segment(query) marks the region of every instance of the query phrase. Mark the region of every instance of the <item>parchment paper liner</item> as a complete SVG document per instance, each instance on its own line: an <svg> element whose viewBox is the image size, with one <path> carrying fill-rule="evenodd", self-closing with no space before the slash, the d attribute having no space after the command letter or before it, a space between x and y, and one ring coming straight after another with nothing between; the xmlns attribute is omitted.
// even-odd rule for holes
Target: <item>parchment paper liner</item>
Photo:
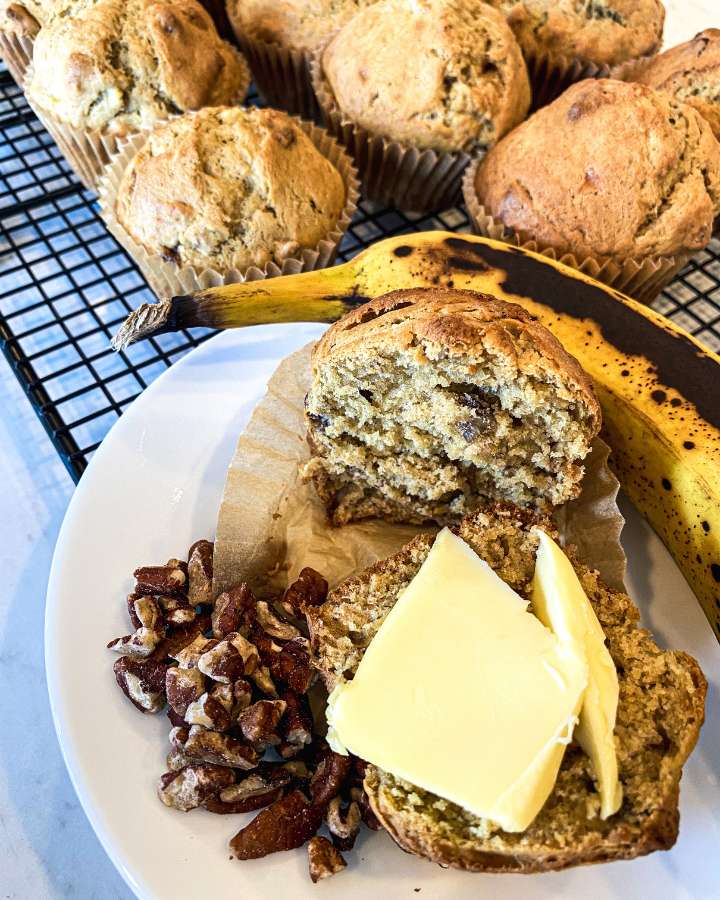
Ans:
<svg viewBox="0 0 720 900"><path fill-rule="evenodd" d="M324 129L309 122L296 120L322 155L332 163L341 175L346 191L345 205L335 226L314 248L301 248L296 255L285 259L280 266L272 260L263 267L251 266L244 270L232 269L222 272L209 268L201 270L189 265L181 266L149 252L128 233L115 216L116 199L123 173L133 157L145 143L148 133L135 134L122 145L108 166L98 188L101 214L110 231L138 265L148 283L159 298L187 293L205 288L314 270L330 266L334 261L338 246L346 231L357 207L359 188L356 170L346 152Z"/></svg>
<svg viewBox="0 0 720 900"><path fill-rule="evenodd" d="M463 180L463 192L465 203L476 233L536 252L563 263L642 302L649 303L672 281L693 255L689 253L635 260L631 258L618 260L588 257L579 258L570 253L560 254L553 248L542 245L526 232L512 230L494 219L478 199L475 187L477 163L473 162L466 171Z"/></svg>
<svg viewBox="0 0 720 900"><path fill-rule="evenodd" d="M22 36L7 32L0 32L0 56L17 85L23 88L26 72L32 61L34 37Z"/></svg>
<svg viewBox="0 0 720 900"><path fill-rule="evenodd" d="M345 117L335 102L334 96L323 74L319 52L314 57L311 64L312 83L328 129L351 153L359 170L365 196L370 200L386 205L394 206L405 212L435 212L451 207L459 201L463 172L472 158L466 152L438 152L431 150L423 150L373 134Z"/></svg>
<svg viewBox="0 0 720 900"><path fill-rule="evenodd" d="M234 29L237 40L250 65L255 83L268 105L285 110L304 119L321 124L321 115L312 84L310 72L311 52L307 50L287 47L279 43L265 41L259 38Z"/></svg>
<svg viewBox="0 0 720 900"><path fill-rule="evenodd" d="M398 550L417 533L430 530L419 526L392 525L375 520L334 528L328 526L324 509L311 486L301 481L298 471L309 455L303 417L304 398L311 381L309 344L285 359L276 370L239 441L228 472L217 525L214 562L215 594L245 580L261 593L278 593L306 566L313 566L333 585ZM581 496L559 509L556 520L564 541L575 544L584 563L599 570L603 579L612 588L623 589L626 561L619 540L624 521L615 503L619 485L607 466L608 446L598 439L585 463L586 471Z"/></svg>
<svg viewBox="0 0 720 900"><path fill-rule="evenodd" d="M87 189L95 191L103 171L128 135L114 135L104 131L79 129L59 120L48 111L33 103L26 89L32 78L33 68L31 64L26 71L24 85L27 100L35 113L54 140L72 169ZM235 48L231 48L243 70L242 86L235 101L235 105L240 105L244 99L250 84L251 74L247 62ZM158 120L157 124L164 120Z"/></svg>

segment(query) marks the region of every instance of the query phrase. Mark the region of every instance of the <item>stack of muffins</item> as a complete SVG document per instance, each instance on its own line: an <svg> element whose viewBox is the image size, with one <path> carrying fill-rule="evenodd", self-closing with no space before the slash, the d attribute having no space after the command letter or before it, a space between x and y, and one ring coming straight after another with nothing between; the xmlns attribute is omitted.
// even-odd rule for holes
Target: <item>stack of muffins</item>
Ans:
<svg viewBox="0 0 720 900"><path fill-rule="evenodd" d="M103 216L160 296L228 282L292 273L330 264L356 207L358 173L367 199L413 213L433 212L455 205L462 192L476 231L554 256L642 300L650 300L709 239L720 207L720 31L711 29L659 56L665 11L660 0L345 0L227 0L225 11L242 52L221 38L209 13L194 0L0 0L0 51L16 72L24 67L16 48L33 51L23 79L28 99L86 186L99 189ZM265 99L284 111L242 109L251 71Z"/></svg>

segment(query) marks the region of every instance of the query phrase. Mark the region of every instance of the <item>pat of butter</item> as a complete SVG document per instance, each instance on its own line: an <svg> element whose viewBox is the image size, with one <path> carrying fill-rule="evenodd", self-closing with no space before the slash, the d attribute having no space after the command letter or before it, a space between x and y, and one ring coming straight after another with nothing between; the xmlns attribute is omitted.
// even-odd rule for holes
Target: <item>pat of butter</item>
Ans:
<svg viewBox="0 0 720 900"><path fill-rule="evenodd" d="M535 529L540 541L538 549L532 594L533 609L540 620L554 631L562 642L584 655L588 663L588 684L575 733L575 738L591 760L601 801L601 817L606 818L618 811L622 801L622 789L618 779L618 770L614 734L619 692L617 673L611 656L605 645L605 636L596 615L568 558L553 540L543 530Z"/></svg>
<svg viewBox="0 0 720 900"><path fill-rule="evenodd" d="M328 700L329 741L336 751L348 750L396 776L499 824L505 831L523 831L538 814L554 785L566 745L570 740L588 678L586 661L527 611L527 603L460 539L446 529L440 531L422 567L397 601L369 645L352 681L339 683Z"/></svg>

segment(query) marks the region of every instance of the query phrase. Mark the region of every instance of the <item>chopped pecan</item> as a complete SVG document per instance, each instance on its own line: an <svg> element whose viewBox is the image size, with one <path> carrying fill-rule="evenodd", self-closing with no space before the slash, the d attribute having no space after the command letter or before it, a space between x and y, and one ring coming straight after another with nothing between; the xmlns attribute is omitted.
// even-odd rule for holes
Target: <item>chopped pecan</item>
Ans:
<svg viewBox="0 0 720 900"><path fill-rule="evenodd" d="M213 799L206 804L206 808L212 812L222 814L251 812L267 806L279 799L284 789L290 783L291 777L277 769L278 775L261 772L254 772L237 783L221 791L218 797Z"/></svg>
<svg viewBox="0 0 720 900"><path fill-rule="evenodd" d="M184 716L180 716L172 707L168 707L167 712L167 716L170 722L173 727L184 727L186 724L184 718Z"/></svg>
<svg viewBox="0 0 720 900"><path fill-rule="evenodd" d="M237 632L242 627L247 625L250 617L254 615L256 600L247 583L242 583L217 597L211 617L213 634L217 638L222 638L233 632Z"/></svg>
<svg viewBox="0 0 720 900"><path fill-rule="evenodd" d="M208 763L246 770L252 769L258 764L258 753L242 741L229 735L209 730L199 726L189 728L174 728L170 734L170 740L172 745L194 761Z"/></svg>
<svg viewBox="0 0 720 900"><path fill-rule="evenodd" d="M178 771L188 765L191 765L194 761L189 757L180 749L173 747L168 753L166 759L166 764L169 771Z"/></svg>
<svg viewBox="0 0 720 900"><path fill-rule="evenodd" d="M235 703L233 684L224 684L218 683L213 685L210 691L211 696L218 701L221 705L228 713L232 720Z"/></svg>
<svg viewBox="0 0 720 900"><path fill-rule="evenodd" d="M230 714L217 698L206 692L188 706L185 713L185 721L191 725L198 725L214 731L227 731L232 724Z"/></svg>
<svg viewBox="0 0 720 900"><path fill-rule="evenodd" d="M277 662L277 672L273 672L276 678L284 683L292 690L299 694L305 694L309 689L315 677L315 671L311 663L309 649L309 643L304 637L298 637L285 644L281 650Z"/></svg>
<svg viewBox="0 0 720 900"><path fill-rule="evenodd" d="M167 596L161 595L156 598L162 610L164 619L167 624L177 626L183 626L192 623L195 619L197 614L194 606L189 604L182 598L175 596Z"/></svg>
<svg viewBox="0 0 720 900"><path fill-rule="evenodd" d="M287 588L280 605L288 615L301 616L311 607L321 605L327 599L328 583L318 572L311 568L307 567L301 570L296 581Z"/></svg>
<svg viewBox="0 0 720 900"><path fill-rule="evenodd" d="M300 760L292 760L281 763L281 768L288 772L293 779L293 780L302 782L309 781L311 773L304 761Z"/></svg>
<svg viewBox="0 0 720 900"><path fill-rule="evenodd" d="M245 673L245 662L239 651L228 639L221 641L201 655L197 662L197 666L200 671L215 681L225 684L230 684Z"/></svg>
<svg viewBox="0 0 720 900"><path fill-rule="evenodd" d="M252 701L252 687L249 682L244 679L238 679L233 686L233 694L234 702L231 715L235 718L244 710L248 708Z"/></svg>
<svg viewBox="0 0 720 900"><path fill-rule="evenodd" d="M352 800L356 802L360 809L362 821L369 828L374 831L381 830L382 827L380 822L377 818L371 807L366 793L363 788L352 787L350 793Z"/></svg>
<svg viewBox="0 0 720 900"><path fill-rule="evenodd" d="M332 836L333 844L340 850L347 851L352 849L360 829L361 821L361 812L357 801L351 801L343 810L342 798L338 795L329 802L325 817L328 828Z"/></svg>
<svg viewBox="0 0 720 900"><path fill-rule="evenodd" d="M286 705L285 713L280 723L279 735L284 743L296 747L300 750L311 743L313 722L311 712L307 698L292 691L286 691L281 694L281 699Z"/></svg>
<svg viewBox="0 0 720 900"><path fill-rule="evenodd" d="M154 597L129 595L133 598L131 619L139 624L133 634L111 641L107 647L123 655L138 657L146 657L150 656L164 637L164 626L158 604ZM130 610L130 598L128 598L128 607Z"/></svg>
<svg viewBox="0 0 720 900"><path fill-rule="evenodd" d="M259 667L250 675L251 679L262 693L272 698L277 698L278 694L277 689L271 676L269 668L264 665Z"/></svg>
<svg viewBox="0 0 720 900"><path fill-rule="evenodd" d="M256 605L256 620L261 629L268 635L279 640L287 641L299 636L300 634L299 630L293 625L280 619L270 608L267 602L263 601L258 601Z"/></svg>
<svg viewBox="0 0 720 900"><path fill-rule="evenodd" d="M188 600L193 605L212 605L213 554L214 544L206 540L201 540L194 543L189 550L187 567L188 571Z"/></svg>
<svg viewBox="0 0 720 900"><path fill-rule="evenodd" d="M230 846L236 858L242 860L260 858L277 851L290 850L303 845L315 834L322 821L322 811L308 801L301 791L293 790L263 810L246 826L240 830L230 842Z"/></svg>
<svg viewBox="0 0 720 900"><path fill-rule="evenodd" d="M196 668L168 667L166 674L165 687L168 703L177 714L184 717L189 706L203 695L205 691L205 676Z"/></svg>
<svg viewBox="0 0 720 900"><path fill-rule="evenodd" d="M347 864L339 851L324 836L314 836L308 844L308 862L310 878L314 883L338 873L344 869Z"/></svg>
<svg viewBox="0 0 720 900"><path fill-rule="evenodd" d="M113 667L118 685L136 708L145 713L155 713L161 710L165 704L165 672L167 667L163 664L154 660L142 661L127 656L123 656L116 660Z"/></svg>
<svg viewBox="0 0 720 900"><path fill-rule="evenodd" d="M240 713L238 723L243 736L255 747L263 750L269 746L278 744L280 740L277 731L279 723L286 709L286 702L282 700L259 700Z"/></svg>
<svg viewBox="0 0 720 900"><path fill-rule="evenodd" d="M158 795L166 806L183 811L187 811L199 807L212 797L217 795L222 789L234 783L235 777L234 773L226 767L210 765L190 765L176 771L165 773L160 779L158 786Z"/></svg>
<svg viewBox="0 0 720 900"><path fill-rule="evenodd" d="M187 587L186 565L174 559L164 566L153 566L141 567L135 570L134 575L136 582L135 593L145 595L185 595Z"/></svg>
<svg viewBox="0 0 720 900"><path fill-rule="evenodd" d="M196 616L194 621L186 625L174 626L169 629L165 638L156 649L155 654L158 658L174 657L179 652L194 641L200 635L210 627L210 614L204 612Z"/></svg>
<svg viewBox="0 0 720 900"><path fill-rule="evenodd" d="M188 669L196 667L201 656L217 643L213 640L209 640L202 634L198 634L192 641L170 655L176 660L178 667Z"/></svg>
<svg viewBox="0 0 720 900"><path fill-rule="evenodd" d="M350 756L344 756L329 749L323 752L310 782L310 792L313 802L317 805L324 808L334 797L340 793L350 773L352 764Z"/></svg>

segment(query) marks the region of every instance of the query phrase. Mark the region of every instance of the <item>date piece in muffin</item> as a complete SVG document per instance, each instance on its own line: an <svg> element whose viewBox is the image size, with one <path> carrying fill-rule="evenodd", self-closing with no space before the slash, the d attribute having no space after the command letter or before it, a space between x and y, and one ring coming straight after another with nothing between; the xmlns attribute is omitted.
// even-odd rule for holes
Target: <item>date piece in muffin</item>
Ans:
<svg viewBox="0 0 720 900"><path fill-rule="evenodd" d="M516 129L487 154L478 167L475 184L478 201L495 221L544 247L581 258L640 260L694 252L706 246L711 237L713 220L720 210L720 147L707 123L692 107L643 86L608 79L579 82Z"/></svg>
<svg viewBox="0 0 720 900"><path fill-rule="evenodd" d="M524 52L531 57L559 56L609 66L657 52L662 40L665 12L661 0L487 0L504 13Z"/></svg>
<svg viewBox="0 0 720 900"><path fill-rule="evenodd" d="M115 214L121 226L150 253L183 265L227 271L278 262L296 254L300 248L313 248L334 228L345 206L345 187L340 174L318 150L297 123L283 112L265 108L208 108L177 118L155 130L128 166L118 187Z"/></svg>
<svg viewBox="0 0 720 900"><path fill-rule="evenodd" d="M450 522L488 501L503 500L526 506L558 505L578 494L583 461L600 426L600 411L589 377L557 340L521 307L478 292L441 289L410 289L392 292L361 307L331 327L315 347L312 360L312 384L304 403L312 456L305 469L335 525L373 516L404 522Z"/></svg>
<svg viewBox="0 0 720 900"><path fill-rule="evenodd" d="M247 70L241 56L227 43L220 39L208 12L194 0L166 2L151 0L61 0L35 39L32 77L27 89L31 102L63 124L86 131L100 131L119 136L153 126L158 119L205 106L240 102L247 88Z"/></svg>
<svg viewBox="0 0 720 900"><path fill-rule="evenodd" d="M634 80L678 99L694 107L710 124L716 137L720 140L720 29L710 28L700 33L692 40L669 49L644 66Z"/></svg>
<svg viewBox="0 0 720 900"><path fill-rule="evenodd" d="M382 0L358 13L330 42L322 54L322 74L337 106L346 118L371 133L422 149L472 152L489 147L526 116L531 99L528 74L518 45L502 16L480 0Z"/></svg>

